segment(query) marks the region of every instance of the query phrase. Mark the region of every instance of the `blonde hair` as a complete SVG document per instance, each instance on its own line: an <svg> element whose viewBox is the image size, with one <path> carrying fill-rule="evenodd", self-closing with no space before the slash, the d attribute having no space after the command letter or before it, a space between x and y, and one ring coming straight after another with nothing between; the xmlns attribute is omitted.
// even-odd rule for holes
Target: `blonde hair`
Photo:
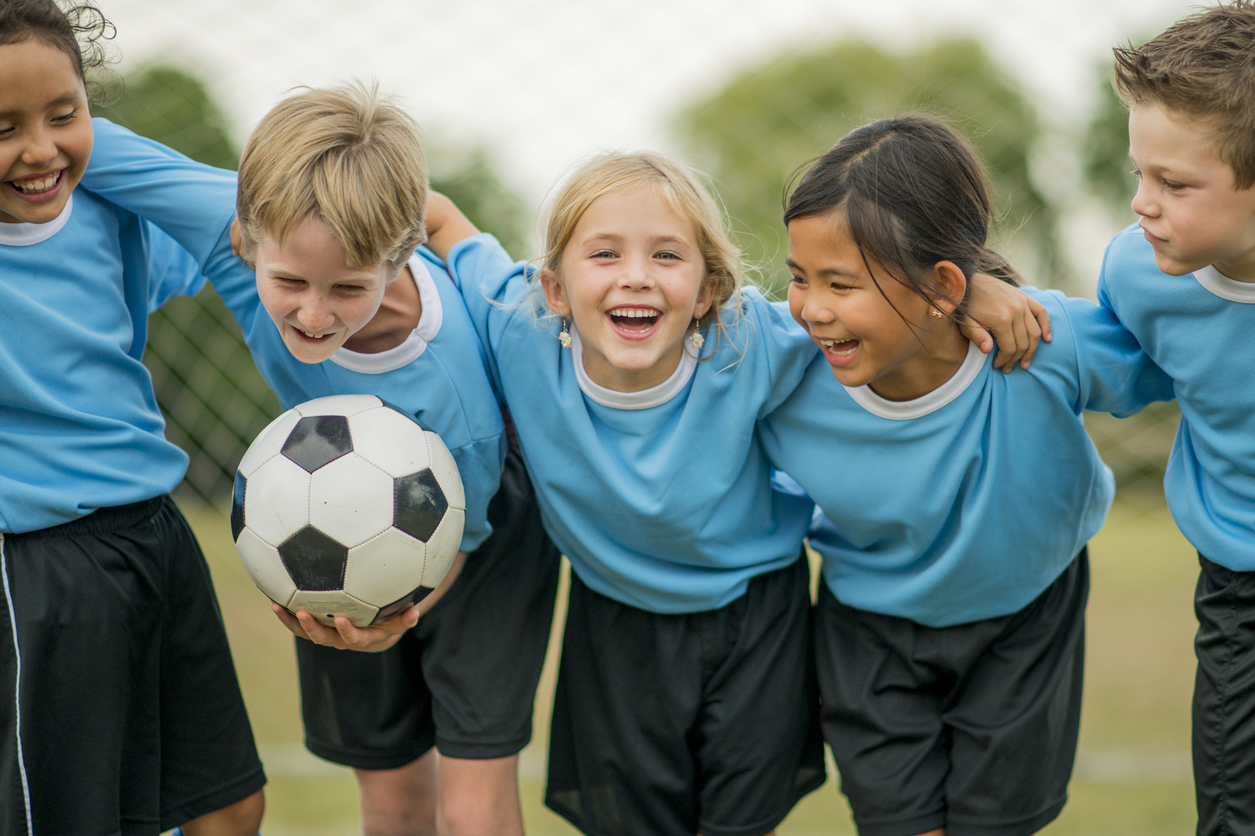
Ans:
<svg viewBox="0 0 1255 836"><path fill-rule="evenodd" d="M246 144L240 161L237 210L246 256L251 259L263 232L281 241L304 220L314 218L326 224L346 250L348 266L355 269L386 263L393 274L398 273L417 247L426 241L425 215L428 192L427 168L416 122L392 101L379 95L377 87L358 84L320 89L307 88L277 104L262 118Z"/></svg>
<svg viewBox="0 0 1255 836"><path fill-rule="evenodd" d="M723 211L693 172L682 164L655 153L629 153L609 152L590 159L572 173L550 200L544 216L544 251L539 266L561 277L561 260L578 223L594 201L607 194L632 187L648 188L664 200L671 209L692 223L699 251L704 261L708 279L715 281L713 304L699 322L701 327L713 324L721 334L728 323L722 322L721 311L726 303L739 297L743 272L740 253L730 236Z"/></svg>

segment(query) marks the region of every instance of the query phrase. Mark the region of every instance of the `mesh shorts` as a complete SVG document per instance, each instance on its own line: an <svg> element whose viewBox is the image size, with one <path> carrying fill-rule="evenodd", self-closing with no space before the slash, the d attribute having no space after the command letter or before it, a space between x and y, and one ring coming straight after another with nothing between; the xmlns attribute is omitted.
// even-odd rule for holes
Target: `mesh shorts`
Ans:
<svg viewBox="0 0 1255 836"><path fill-rule="evenodd" d="M1075 755L1081 705L1084 652L1084 612L1088 591L1088 561L1085 551L1029 606L1011 615L943 628L930 628L905 619L854 609L839 602L822 583L816 609L816 641L824 735L832 751L861 836L909 836L944 827L948 836L1023 836L1041 829L1062 811Z"/></svg>
<svg viewBox="0 0 1255 836"><path fill-rule="evenodd" d="M155 834L253 795L265 782L237 681L208 569L193 535L170 497L162 497L131 505L100 510L72 523L40 531L0 537L5 593L0 604L0 833Z"/></svg>
<svg viewBox="0 0 1255 836"><path fill-rule="evenodd" d="M667 616L632 607L592 591L572 573L570 600L552 723L546 804L587 834L758 836L772 831L801 797L821 785L825 777L812 649L808 564L804 557L792 565L754 578L743 596L718 610Z"/></svg>
<svg viewBox="0 0 1255 836"><path fill-rule="evenodd" d="M315 754L333 762L361 769L396 769L411 762L435 746L442 755L468 759L493 759L515 754L530 742L534 697L548 645L561 556L544 531L526 470L515 446L510 445L499 490L489 505L488 517L494 530L489 539L466 559L462 572L444 597L393 647L381 653L342 651L296 639L307 747Z"/></svg>

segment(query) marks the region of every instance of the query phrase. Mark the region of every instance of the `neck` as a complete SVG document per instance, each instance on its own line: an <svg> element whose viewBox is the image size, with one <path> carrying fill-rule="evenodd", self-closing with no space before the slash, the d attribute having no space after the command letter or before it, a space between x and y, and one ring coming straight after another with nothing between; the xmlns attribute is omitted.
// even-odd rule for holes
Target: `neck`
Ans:
<svg viewBox="0 0 1255 836"><path fill-rule="evenodd" d="M870 387L875 394L887 400L900 402L913 400L924 396L945 384L958 372L967 356L969 343L953 323L945 322L942 331L921 335L921 344L918 352L890 372L871 382Z"/></svg>
<svg viewBox="0 0 1255 836"><path fill-rule="evenodd" d="M378 311L370 322L343 344L346 349L364 354L376 354L396 347L404 343L418 325L422 315L421 297L408 264L386 290Z"/></svg>

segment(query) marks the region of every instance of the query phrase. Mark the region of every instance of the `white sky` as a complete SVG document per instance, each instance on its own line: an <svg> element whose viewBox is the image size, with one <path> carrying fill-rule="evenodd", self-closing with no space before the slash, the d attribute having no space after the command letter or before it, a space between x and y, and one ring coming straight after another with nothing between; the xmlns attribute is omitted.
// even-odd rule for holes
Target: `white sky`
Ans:
<svg viewBox="0 0 1255 836"><path fill-rule="evenodd" d="M1087 117L1098 67L1108 61L1112 44L1151 35L1196 6L1174 0L444 0L100 0L117 27L122 72L156 60L181 65L201 75L230 116L239 141L267 108L292 86L328 84L350 78L377 79L385 91L399 94L430 137L446 142L473 142L489 146L504 178L533 203L577 159L602 148L654 148L669 152L667 124L684 105L716 90L734 74L778 54L854 34L891 47L910 47L942 34L966 34L979 38L1008 73L1037 99L1048 122L1062 137L1074 133ZM1087 273L1101 254L1103 236L1086 237L1093 224L1079 209L1069 226L1077 230L1069 248L1080 252L1078 268ZM1038 179L1067 183L1076 169L1066 151L1047 160L1063 173Z"/></svg>

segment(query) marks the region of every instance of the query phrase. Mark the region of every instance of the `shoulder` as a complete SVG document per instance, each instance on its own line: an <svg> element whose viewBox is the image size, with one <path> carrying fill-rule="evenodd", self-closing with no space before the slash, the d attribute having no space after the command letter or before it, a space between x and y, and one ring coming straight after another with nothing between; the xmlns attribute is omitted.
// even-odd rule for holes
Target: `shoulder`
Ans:
<svg viewBox="0 0 1255 836"><path fill-rule="evenodd" d="M1112 238L1105 252L1102 269L1102 279L1108 286L1136 280L1147 275L1162 276L1155 264L1154 251L1137 224L1132 224Z"/></svg>

